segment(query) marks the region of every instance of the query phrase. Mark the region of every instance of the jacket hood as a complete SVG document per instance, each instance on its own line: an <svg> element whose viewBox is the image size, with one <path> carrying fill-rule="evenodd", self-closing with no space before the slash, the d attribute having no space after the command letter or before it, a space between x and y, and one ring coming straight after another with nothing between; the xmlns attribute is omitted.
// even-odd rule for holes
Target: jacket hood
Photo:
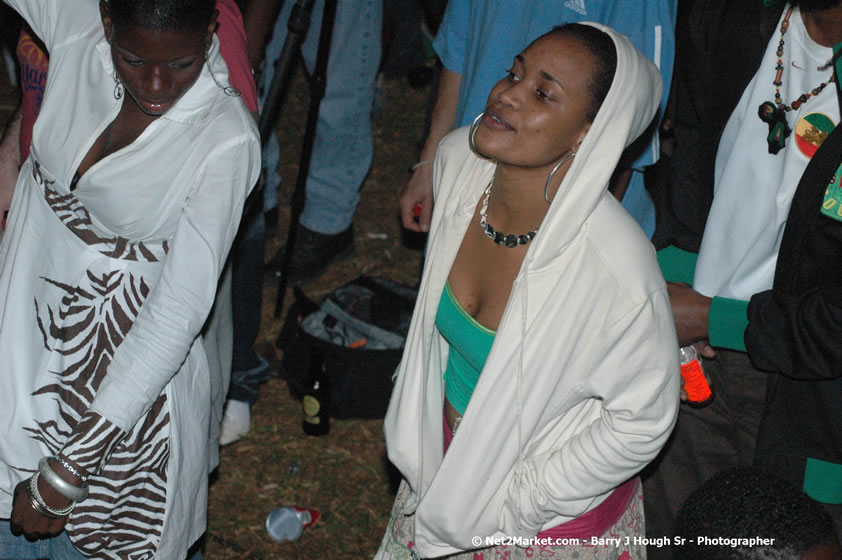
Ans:
<svg viewBox="0 0 842 560"><path fill-rule="evenodd" d="M632 45L628 38L601 24L589 22L585 24L598 28L610 36L615 46L617 57L616 72L608 93L556 194L526 258L530 263L530 268L543 266L556 257L573 238L594 210L602 197L606 195L610 178L624 150L648 128L659 106L662 88L662 81L658 68Z"/></svg>

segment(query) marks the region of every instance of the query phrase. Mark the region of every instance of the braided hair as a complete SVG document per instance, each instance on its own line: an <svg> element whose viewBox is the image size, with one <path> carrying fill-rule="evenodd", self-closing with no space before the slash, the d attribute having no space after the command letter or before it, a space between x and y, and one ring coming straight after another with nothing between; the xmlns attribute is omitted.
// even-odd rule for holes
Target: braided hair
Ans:
<svg viewBox="0 0 842 560"><path fill-rule="evenodd" d="M790 5L799 7L802 11L820 11L836 7L842 4L842 1L838 0L792 0Z"/></svg>

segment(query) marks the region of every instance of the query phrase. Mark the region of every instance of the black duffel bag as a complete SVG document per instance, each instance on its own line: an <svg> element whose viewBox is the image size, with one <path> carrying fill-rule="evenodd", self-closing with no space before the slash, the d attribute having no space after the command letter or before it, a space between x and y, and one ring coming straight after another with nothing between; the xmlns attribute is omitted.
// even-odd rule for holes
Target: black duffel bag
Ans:
<svg viewBox="0 0 842 560"><path fill-rule="evenodd" d="M281 374L288 382L291 395L300 400L304 394L313 356L322 356L330 393L330 416L336 418L381 418L385 415L393 385L392 377L400 361L418 290L388 279L362 276L336 289L319 305L308 298L298 287L295 291L295 300L279 338L279 345L283 350Z"/></svg>

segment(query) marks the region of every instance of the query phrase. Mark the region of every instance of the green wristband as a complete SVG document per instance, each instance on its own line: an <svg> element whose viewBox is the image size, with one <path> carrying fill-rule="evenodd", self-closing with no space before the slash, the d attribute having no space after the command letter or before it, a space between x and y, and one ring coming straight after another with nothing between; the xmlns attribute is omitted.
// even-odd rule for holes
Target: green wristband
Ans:
<svg viewBox="0 0 842 560"><path fill-rule="evenodd" d="M748 305L747 301L718 297L714 297L709 308L708 325L708 335L711 346L746 352L744 334L748 325L747 310Z"/></svg>
<svg viewBox="0 0 842 560"><path fill-rule="evenodd" d="M674 246L669 246L657 251L657 260L665 280L671 282L682 282L692 285L695 269L696 262L698 255L678 248Z"/></svg>
<svg viewBox="0 0 842 560"><path fill-rule="evenodd" d="M804 492L817 501L830 504L842 504L842 465L812 458L807 458L807 462L805 467L804 484L803 488Z"/></svg>

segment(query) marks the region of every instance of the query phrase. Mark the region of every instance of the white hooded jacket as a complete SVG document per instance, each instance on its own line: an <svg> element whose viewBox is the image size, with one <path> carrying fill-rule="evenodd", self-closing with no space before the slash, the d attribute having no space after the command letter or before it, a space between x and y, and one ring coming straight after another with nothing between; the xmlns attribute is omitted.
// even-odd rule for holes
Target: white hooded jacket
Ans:
<svg viewBox="0 0 842 560"><path fill-rule="evenodd" d="M442 411L448 346L435 327L436 312L449 272L467 228L476 226L471 217L496 165L475 155L469 148L467 127L454 131L441 142L434 165L435 205L422 284L385 423L388 457L404 475L413 493L405 513L415 513L415 548L422 557L435 557L477 547L471 537L531 536L590 511L655 457L668 438L677 416L679 385L678 346L666 287L648 239L606 188L622 152L651 122L660 100L661 80L657 68L631 45L629 39L599 24L591 24L612 36L617 52L617 69L611 88L528 250L514 283L488 358L451 446L443 455Z"/></svg>

